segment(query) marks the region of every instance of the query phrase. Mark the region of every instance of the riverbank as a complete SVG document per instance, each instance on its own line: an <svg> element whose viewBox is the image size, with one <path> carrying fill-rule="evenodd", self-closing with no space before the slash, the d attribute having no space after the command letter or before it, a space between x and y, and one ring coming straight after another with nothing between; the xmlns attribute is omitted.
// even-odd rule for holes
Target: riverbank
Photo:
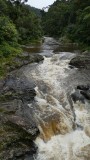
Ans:
<svg viewBox="0 0 90 160"><path fill-rule="evenodd" d="M26 77L24 76L23 71L23 67L31 63L39 63L39 62L44 60L43 56L42 56L38 54L31 54L27 52L21 52L23 53L14 56L7 61L7 60L2 63L4 63L2 67L4 74L1 74L0 81L0 158L1 160L16 159L20 159L30 157L33 159L33 155L37 152L37 148L33 141L34 141L36 137L39 133L39 131L37 127L32 118L32 114L31 116L30 114L28 119L26 112L28 112L28 103L32 103L36 95L35 90L34 91L35 86L34 82L29 83Z"/></svg>
<svg viewBox="0 0 90 160"><path fill-rule="evenodd" d="M32 55L26 52L21 51L23 52L18 54L13 55L13 54L6 58L4 57L2 58L1 56L0 61L0 78L1 78L5 77L8 73L12 71L20 68L21 67L30 63L38 62L44 59L43 58L43 57L39 55L35 55L35 54Z"/></svg>
<svg viewBox="0 0 90 160"><path fill-rule="evenodd" d="M33 157L33 154L35 154L37 149L33 141L39 133L39 131L33 120L31 115L29 115L29 119L26 115L25 117L25 112L29 112L27 111L28 105L28 103L32 102L36 94L34 88L35 86L33 82L29 83L20 70L16 72L15 71L6 77L4 80L0 81L0 159L3 160L14 159L18 159L23 157L27 157L29 155Z"/></svg>

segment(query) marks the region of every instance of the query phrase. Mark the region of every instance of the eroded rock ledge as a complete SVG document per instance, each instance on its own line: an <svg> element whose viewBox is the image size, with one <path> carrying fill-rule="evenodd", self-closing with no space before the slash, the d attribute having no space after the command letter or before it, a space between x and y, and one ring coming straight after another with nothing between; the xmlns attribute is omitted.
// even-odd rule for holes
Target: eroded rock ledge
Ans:
<svg viewBox="0 0 90 160"><path fill-rule="evenodd" d="M30 112L29 117L28 119L25 113L25 111L27 108L28 103L32 102L34 100L35 92L34 87L36 86L32 83L34 82L29 83L25 77L17 77L17 75L9 75L3 82L1 86L0 95L0 159L6 160L11 159L17 159L22 157L27 157L27 155L33 155L36 151L37 149L33 141L39 133L38 129L35 123L31 114Z"/></svg>
<svg viewBox="0 0 90 160"><path fill-rule="evenodd" d="M23 159L27 159L27 157L32 160L34 159L33 155L37 152L37 148L33 141L37 136L39 133L39 131L35 123L31 112L28 112L28 108L29 108L28 104L32 103L36 94L34 89L35 85L32 80L29 82L22 72L22 70L18 70L16 71L10 72L7 77L1 80L0 81L0 160L15 160L19 159L19 160ZM18 56L16 60L17 66L8 66L8 71L10 71L33 62L38 62L43 60L43 57L39 55L31 55L27 54L22 54L19 58Z"/></svg>
<svg viewBox="0 0 90 160"><path fill-rule="evenodd" d="M16 69L28 64L36 62L37 63L44 60L43 56L42 56L38 54L33 54L35 53L31 54L27 52L23 52L23 53L14 58L12 63L11 64L11 65L7 63L6 65L7 69L8 72L9 70L9 72Z"/></svg>

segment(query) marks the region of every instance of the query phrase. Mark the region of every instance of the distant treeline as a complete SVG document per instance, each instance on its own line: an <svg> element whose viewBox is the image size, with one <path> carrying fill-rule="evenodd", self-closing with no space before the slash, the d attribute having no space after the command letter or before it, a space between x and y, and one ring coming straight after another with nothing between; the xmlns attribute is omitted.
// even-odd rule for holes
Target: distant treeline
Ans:
<svg viewBox="0 0 90 160"><path fill-rule="evenodd" d="M80 43L84 43L88 45L90 45L90 0L56 0L50 7L48 11L49 12L46 12L42 11L43 18L42 19L43 29L46 35L57 37L64 37L64 36L75 42L75 41Z"/></svg>

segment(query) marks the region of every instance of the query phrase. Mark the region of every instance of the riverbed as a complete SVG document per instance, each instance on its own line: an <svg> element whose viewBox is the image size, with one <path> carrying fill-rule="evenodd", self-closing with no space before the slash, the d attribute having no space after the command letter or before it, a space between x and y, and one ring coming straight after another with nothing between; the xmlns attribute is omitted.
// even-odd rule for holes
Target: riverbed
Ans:
<svg viewBox="0 0 90 160"><path fill-rule="evenodd" d="M33 81L36 86L35 88L36 94L35 98L33 103L28 104L29 109L32 111L32 115L40 131L40 135L36 138L35 142L38 148L38 153L33 157L37 160L89 160L90 158L90 102L81 95L79 90L77 90L77 86L82 85L86 85L90 83L89 71L70 66L69 64L70 60L76 56L80 52L73 47L74 46L67 48L64 52L60 47L58 42L52 38L46 37L43 45L38 47L38 53L44 56L44 61L38 64L29 65L24 68L23 72L28 81ZM75 101L73 100L71 95L76 96L77 100Z"/></svg>

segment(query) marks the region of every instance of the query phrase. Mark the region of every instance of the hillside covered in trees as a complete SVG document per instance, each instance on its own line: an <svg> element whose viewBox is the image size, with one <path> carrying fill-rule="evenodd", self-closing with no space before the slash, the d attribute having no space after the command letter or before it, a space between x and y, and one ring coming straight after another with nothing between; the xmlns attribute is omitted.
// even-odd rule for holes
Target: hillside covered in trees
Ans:
<svg viewBox="0 0 90 160"><path fill-rule="evenodd" d="M8 63L9 65L13 65L11 63L14 56L18 55L21 51L22 52L20 45L23 44L28 44L32 43L37 42L41 39L42 35L41 23L40 16L40 10L32 7L26 4L27 0L0 0L0 75L3 75L3 73L7 67Z"/></svg>
<svg viewBox="0 0 90 160"><path fill-rule="evenodd" d="M28 1L16 0L0 0L0 17L1 21L5 24L0 23L1 26L0 27L0 31L1 29L1 28L4 24L4 27L7 27L9 23L11 24L11 28L12 32L15 32L13 28L15 28L18 35L19 44L20 43L24 43L32 41L34 38L35 40L41 37L41 33L40 22L39 16L38 17L35 13L36 10L36 14L38 11L38 15L39 13L38 9L33 8L28 5L27 5L24 3ZM4 39L7 40L9 39ZM10 37L10 34L9 35ZM17 40L17 37L16 38Z"/></svg>
<svg viewBox="0 0 90 160"><path fill-rule="evenodd" d="M68 38L74 42L84 43L85 44L89 45L90 43L90 0L56 0L50 7L48 11L48 12L44 13L46 12L42 11L43 19L43 28L46 34L50 36L58 37L62 37L64 36Z"/></svg>

